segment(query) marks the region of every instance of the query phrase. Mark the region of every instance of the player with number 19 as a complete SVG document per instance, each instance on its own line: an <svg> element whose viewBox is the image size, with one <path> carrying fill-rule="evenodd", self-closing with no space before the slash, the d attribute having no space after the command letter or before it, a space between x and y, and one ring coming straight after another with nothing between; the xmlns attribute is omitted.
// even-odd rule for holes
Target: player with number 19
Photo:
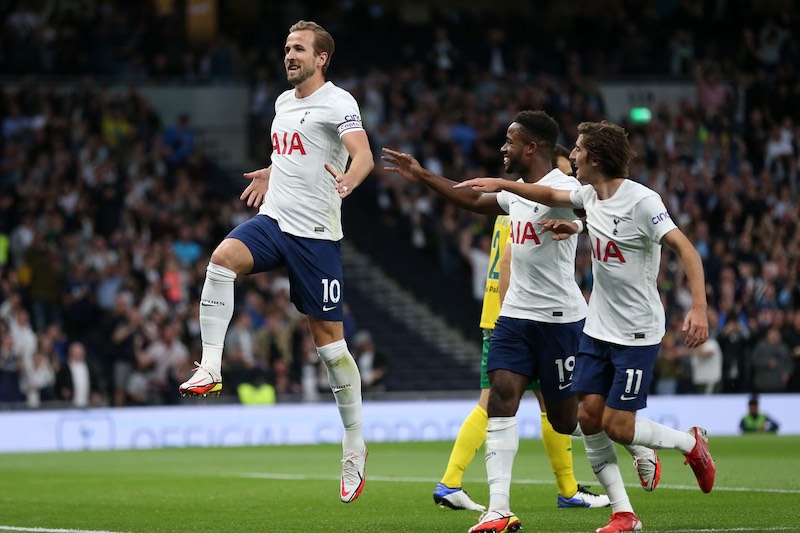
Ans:
<svg viewBox="0 0 800 533"><path fill-rule="evenodd" d="M367 452L361 429L362 415L361 378L356 364L344 340L342 263L340 253L342 201L364 180L375 165L356 101L348 92L324 80L334 49L334 41L330 34L314 22L300 21L290 28L284 50L284 64L288 81L294 88L284 92L277 98L271 131L272 165L243 175L251 181L240 197L249 206L261 206L257 215L233 229L212 254L201 297L200 320L203 350L202 359L193 376L178 387L183 395L218 394L222 389L221 365L224 340L233 312L235 279L238 275L269 271L285 266L290 282L290 300L306 317L319 356L325 365L344 428L341 484L339 488L341 501L348 503L356 499L363 490Z"/></svg>
<svg viewBox="0 0 800 533"><path fill-rule="evenodd" d="M488 421L485 446L490 495L488 510L469 532L517 531L522 525L510 510L510 485L513 463L519 442L516 415L522 395L532 380L539 379L548 417L554 429L560 433L571 434L576 428L576 401L571 388L573 364L587 308L583 295L575 280L575 256L577 239L556 240L540 238L537 222L548 218L572 216L572 208L551 208L509 193L485 194L452 188L455 182L424 169L413 156L384 148L387 170L422 183L463 208L483 214L509 214L511 222L511 271L508 289L490 341L487 363L490 385L487 409ZM580 187L580 182L552 166L552 153L557 141L559 127L553 119L542 111L521 111L508 128L505 142L501 149L505 172L519 177L519 183L539 183L554 187L567 193Z"/></svg>

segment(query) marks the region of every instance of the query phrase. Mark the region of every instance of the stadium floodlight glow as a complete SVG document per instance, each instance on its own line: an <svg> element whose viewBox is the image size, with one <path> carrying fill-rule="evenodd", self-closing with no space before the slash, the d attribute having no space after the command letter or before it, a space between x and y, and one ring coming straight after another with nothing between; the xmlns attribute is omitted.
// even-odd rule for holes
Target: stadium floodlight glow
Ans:
<svg viewBox="0 0 800 533"><path fill-rule="evenodd" d="M629 115L631 122L638 124L646 124L650 122L652 118L652 114L649 108L643 107L632 107L630 111Z"/></svg>

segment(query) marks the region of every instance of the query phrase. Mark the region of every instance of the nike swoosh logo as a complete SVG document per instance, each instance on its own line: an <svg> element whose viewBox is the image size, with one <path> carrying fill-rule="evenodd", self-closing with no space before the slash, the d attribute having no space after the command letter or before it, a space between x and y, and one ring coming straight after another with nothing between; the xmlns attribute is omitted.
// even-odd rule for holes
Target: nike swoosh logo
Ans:
<svg viewBox="0 0 800 533"><path fill-rule="evenodd" d="M620 396L620 400L624 401L628 401L637 399L637 396L627 396L623 394L623 395Z"/></svg>
<svg viewBox="0 0 800 533"><path fill-rule="evenodd" d="M201 306L223 306L224 304L225 303L213 301L201 300Z"/></svg>
<svg viewBox="0 0 800 533"><path fill-rule="evenodd" d="M341 483L341 497L343 498L347 498L351 492L352 491L346 491L344 485L344 481L342 478Z"/></svg>
<svg viewBox="0 0 800 533"><path fill-rule="evenodd" d="M337 308L337 306L335 305L330 307L326 306L323 306L322 309L325 312L330 311Z"/></svg>
<svg viewBox="0 0 800 533"><path fill-rule="evenodd" d="M571 381L570 383L564 384L560 384L559 386L559 390L563 390L571 386Z"/></svg>

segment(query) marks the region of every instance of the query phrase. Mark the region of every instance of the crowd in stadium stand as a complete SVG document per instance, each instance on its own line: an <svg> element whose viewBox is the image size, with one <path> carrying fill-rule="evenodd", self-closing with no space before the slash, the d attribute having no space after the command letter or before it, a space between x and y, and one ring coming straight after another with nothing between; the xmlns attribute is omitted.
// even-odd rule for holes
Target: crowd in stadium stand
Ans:
<svg viewBox="0 0 800 533"><path fill-rule="evenodd" d="M359 100L375 154L385 145L415 154L427 168L454 179L501 174L499 154L507 125L520 109L544 109L560 122L563 144L571 146L579 122L604 118L605 106L595 78L610 74L670 74L694 76L698 103L655 107L649 124L625 124L638 155L630 175L661 193L674 218L703 256L708 285L711 338L701 349L683 349L680 324L690 300L676 258L665 250L659 281L670 322L657 368L656 393L759 392L800 391L800 210L797 202L800 149L800 52L791 32L799 17L789 1L783 18L696 10L691 2L678 2L664 23L646 8L599 25L595 39L607 35L608 47L595 50L575 31L574 43L542 34L530 46L520 46L496 26L473 27L469 21L419 11L400 23L430 29L430 44L418 37L403 46L404 31L393 32L401 55L381 64L338 52L329 76ZM210 251L232 227L251 215L192 137L189 116L182 125L164 124L134 88L115 94L88 80L66 86L39 84L33 75L4 91L0 107L0 404L60 400L80 406L178 403L177 388L200 353L197 303ZM239 76L253 79L253 131L266 131L274 98L286 87L279 69L284 26L265 32L264 41L218 39L198 52L179 39L174 18L139 11L123 2L20 2L3 14L2 74L90 74L114 76L127 82L178 76L187 81L219 82ZM238 284L236 311L226 342L225 391L268 383L280 398L295 395L313 399L323 379L308 331L288 299L287 279L278 274L261 274ZM492 221L446 205L427 190L382 172L378 163L373 178L386 225L401 220L408 225L408 245L429 251L444 275L468 277ZM357 45L353 24L365 27L364 39L377 38L388 14L377 7L329 22L340 51ZM577 277L587 294L591 289L590 254L585 241L579 251ZM700 31L699 21L715 17L729 25L713 37ZM350 316L346 328L350 336L358 329ZM573 13L573 24L587 23Z"/></svg>

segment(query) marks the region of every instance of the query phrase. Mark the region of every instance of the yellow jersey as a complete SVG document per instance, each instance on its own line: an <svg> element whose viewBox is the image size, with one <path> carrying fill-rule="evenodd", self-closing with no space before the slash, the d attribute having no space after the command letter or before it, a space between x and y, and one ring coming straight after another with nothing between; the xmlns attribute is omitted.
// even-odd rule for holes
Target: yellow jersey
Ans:
<svg viewBox="0 0 800 533"><path fill-rule="evenodd" d="M506 215L501 215L496 218L493 230L487 278L483 300L480 327L484 329L494 329L501 307L499 292L500 262L511 231L510 217Z"/></svg>

